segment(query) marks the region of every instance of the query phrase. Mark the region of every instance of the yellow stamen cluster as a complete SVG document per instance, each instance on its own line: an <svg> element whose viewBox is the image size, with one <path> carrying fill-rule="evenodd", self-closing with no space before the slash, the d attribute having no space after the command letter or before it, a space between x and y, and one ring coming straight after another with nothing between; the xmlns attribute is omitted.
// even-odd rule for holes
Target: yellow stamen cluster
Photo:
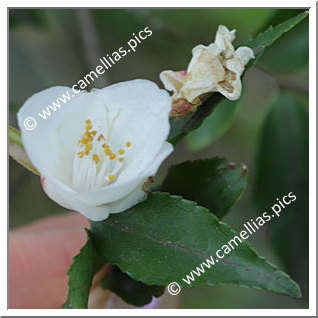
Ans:
<svg viewBox="0 0 318 318"><path fill-rule="evenodd" d="M92 144L95 134L96 136L97 131L91 129L93 128L91 121L92 120L87 119L85 122L86 124L85 131L78 143L79 146L84 148L84 151L81 151L77 153L77 154L79 158L83 158L84 155L88 156L90 152L93 148L93 144ZM99 155L95 154L93 156L93 161L97 163L98 163L99 159Z"/></svg>
<svg viewBox="0 0 318 318"><path fill-rule="evenodd" d="M86 126L85 127L85 131L78 142L78 145L84 149L78 152L77 151L77 155L81 160L84 156L88 156L93 149L93 142L96 137L97 142L101 142L101 144L103 151L98 154L93 152L92 157L93 162L97 163L105 158L105 156L109 158L109 160L113 160L117 159L121 164L124 160L124 154L128 151L122 148L118 150L117 153L113 152L109 144L108 143L111 137L111 132L107 131L106 139L102 133L97 135L97 131L93 130L93 126L91 120L87 119L85 122ZM118 171L118 166L114 165L110 166L111 171L110 169L109 173L114 173L105 176L109 182L114 182L116 179L116 175ZM131 147L132 143L126 140L125 145L127 148Z"/></svg>
<svg viewBox="0 0 318 318"><path fill-rule="evenodd" d="M109 160L114 160L116 158L116 154L112 152L112 151L109 145L105 143L102 147L103 147L106 155L107 156L111 159Z"/></svg>

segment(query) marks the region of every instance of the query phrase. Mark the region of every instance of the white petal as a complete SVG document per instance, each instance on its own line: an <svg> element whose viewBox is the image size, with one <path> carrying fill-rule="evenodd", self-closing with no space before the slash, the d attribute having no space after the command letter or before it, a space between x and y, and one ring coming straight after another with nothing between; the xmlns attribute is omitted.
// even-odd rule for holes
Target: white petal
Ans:
<svg viewBox="0 0 318 318"><path fill-rule="evenodd" d="M76 141L81 133L83 123L89 111L95 108L92 102L92 97L96 96L97 92L92 93L82 92L75 96L65 104L60 102L62 108L56 108L57 111L50 110L51 114L46 120L42 119L38 114L42 114L42 111L64 93L68 91L71 97L74 93L67 87L52 87L36 94L29 98L18 112L18 121L20 129L22 133L22 140L28 156L33 164L39 171L41 175L54 177L71 186L71 172L69 168L72 162L76 147ZM31 131L26 130L23 123L27 116L32 116L37 122L37 127Z"/></svg>
<svg viewBox="0 0 318 318"><path fill-rule="evenodd" d="M161 148L153 160L149 165L147 170L144 173L145 176L154 176L157 172L162 162L171 154L173 150L173 146L169 143L168 142L164 142Z"/></svg>
<svg viewBox="0 0 318 318"><path fill-rule="evenodd" d="M222 25L221 24L218 28L215 39L215 42L214 42L222 51L226 51L229 50L234 51L234 47L233 47L232 43L235 38L235 34L236 30L229 31L228 28Z"/></svg>
<svg viewBox="0 0 318 318"><path fill-rule="evenodd" d="M116 201L109 204L108 205L109 210L111 214L119 213L124 211L133 206L141 202L146 199L147 195L143 190L142 187L145 180L139 184L133 191L126 196Z"/></svg>
<svg viewBox="0 0 318 318"><path fill-rule="evenodd" d="M152 159L142 172L135 176L134 178L121 183L117 182L108 186L92 191L81 193L78 199L88 204L92 204L98 205L112 202L116 201L132 192L142 182L148 177L155 175L161 164L171 153L173 151L173 147L169 142L164 142L162 146L157 153Z"/></svg>
<svg viewBox="0 0 318 318"><path fill-rule="evenodd" d="M187 71L187 72L191 72L197 64L199 60L199 59L202 54L207 48L206 46L200 44L200 45L195 46L192 50L192 57L188 66Z"/></svg>
<svg viewBox="0 0 318 318"><path fill-rule="evenodd" d="M218 91L230 100L236 100L240 98L242 89L241 76L244 72L245 66L251 58L255 58L253 52L250 48L246 47L239 47L235 52L233 58L226 60L225 65L227 69L235 73L235 80L228 80L227 85L229 85L234 89L231 92L225 89L222 85L218 85Z"/></svg>
<svg viewBox="0 0 318 318"><path fill-rule="evenodd" d="M49 89L34 95L25 103L19 112L18 117L22 133L23 142L31 161L45 178L44 187L47 194L58 203L67 208L76 210L93 220L105 219L111 212L116 213L123 210L145 198L141 190L141 185L145 179L157 170L161 163L172 151L172 146L165 142L169 132L169 114L171 106L171 100L167 92L159 89L157 85L147 80L135 80L110 86L100 90L95 90L91 93L83 92L77 95L69 101L45 120L40 120L36 116L66 91L71 92L68 87L57 87ZM119 149L127 140L132 143L125 159L126 166L113 184L95 190L80 193L72 188L72 177L73 161L77 146L77 142L83 132L83 125L86 119L94 118L100 121L100 125L105 125L104 121L106 108L112 114L119 114L118 120L114 126L111 144ZM37 118L38 124L37 128L32 131L23 130L23 121L26 116L32 116ZM90 174L85 181L90 180Z"/></svg>
<svg viewBox="0 0 318 318"><path fill-rule="evenodd" d="M80 200L76 193L71 193L64 191L63 187L59 187L51 183L49 180L45 179L42 185L45 192L49 197L60 205L68 209L78 211L89 219L95 221L100 221L108 218L109 214L109 209L107 205L96 206L88 204Z"/></svg>
<svg viewBox="0 0 318 318"><path fill-rule="evenodd" d="M151 163L169 134L170 127L169 122L169 114L171 107L171 99L168 93L164 90L159 89L157 85L147 80L135 80L133 81L125 82L107 87L100 91L97 98L105 103L115 111L122 110L114 129L113 138L115 143L124 145L126 141L131 141L132 145L127 152L127 159L128 163L116 182L119 184L123 181L132 180L137 175L143 172L147 166Z"/></svg>
<svg viewBox="0 0 318 318"><path fill-rule="evenodd" d="M110 212L112 214L122 212L144 200L147 196L142 188L145 181L147 177L155 175L159 168L162 162L173 150L172 144L165 142L160 151L151 165L148 170L144 172L144 177L140 183L127 195L116 201L97 207L97 208L85 206L83 212L84 216L86 212L87 217L95 221L105 220ZM101 200L103 197L102 190L99 193ZM105 194L106 194L108 188L104 188ZM99 199L95 196L96 202ZM103 214L103 207L106 210ZM82 207L77 211L81 211ZM93 214L94 219L91 218Z"/></svg>
<svg viewBox="0 0 318 318"><path fill-rule="evenodd" d="M253 50L251 48L243 46L244 47L239 47L235 52L234 56L239 59L240 59L244 66L253 58L255 58Z"/></svg>
<svg viewBox="0 0 318 318"><path fill-rule="evenodd" d="M233 90L231 92L226 89L220 85L217 85L217 90L228 99L231 100L235 100L239 99L241 95L242 87L241 79L239 78L234 81L230 83L227 84L230 84L232 86Z"/></svg>
<svg viewBox="0 0 318 318"><path fill-rule="evenodd" d="M67 209L73 209L81 213L90 219L96 221L106 219L110 213L116 213L121 212L145 199L147 195L142 191L142 186L147 177L155 175L162 161L174 150L170 143L165 142L154 160L144 173L135 183L130 183L124 186L119 186L115 184L95 191L84 193L78 193L68 189L57 180L51 180L46 179L42 184L45 192L50 198ZM124 195L125 191L129 194Z"/></svg>
<svg viewBox="0 0 318 318"><path fill-rule="evenodd" d="M184 82L185 78L186 75L182 72L176 72L169 70L160 73L160 79L162 82L166 90L171 91L173 92L172 99L177 98L180 91Z"/></svg>
<svg viewBox="0 0 318 318"><path fill-rule="evenodd" d="M53 184L48 180L43 177L41 177L41 181L44 192L54 201L63 207L67 209L73 209L74 207L67 202L69 201L65 199L65 193L67 192L64 192L62 187L57 186Z"/></svg>
<svg viewBox="0 0 318 318"><path fill-rule="evenodd" d="M198 45L200 46L195 47L193 51L194 55L189 65L187 77L181 92L181 94L184 98L190 102L192 102L199 96L205 93L217 91L216 90L217 83L224 79L225 72L219 59L217 56L215 56L214 46L208 47L202 45Z"/></svg>

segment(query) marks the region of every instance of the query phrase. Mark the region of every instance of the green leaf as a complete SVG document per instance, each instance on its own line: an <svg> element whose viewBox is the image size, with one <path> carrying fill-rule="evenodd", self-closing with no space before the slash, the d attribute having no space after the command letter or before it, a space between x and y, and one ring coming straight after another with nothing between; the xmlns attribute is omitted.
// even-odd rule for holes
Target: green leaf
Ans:
<svg viewBox="0 0 318 318"><path fill-rule="evenodd" d="M261 33L254 39L248 41L245 45L253 49L255 57L255 59L251 60L249 64L247 65L246 69L252 67L262 55L265 49L270 46L285 33L289 31L293 28L304 19L308 16L309 12L306 11L302 13L285 21L282 23L274 27L270 26L265 32Z"/></svg>
<svg viewBox="0 0 318 318"><path fill-rule="evenodd" d="M291 192L297 197L296 201L285 207L281 214L270 227L270 235L273 246L291 274L304 282L304 291L308 282L308 268L309 252L308 248L309 208L309 126L307 105L295 94L287 91L281 94L273 104L266 118L262 131L256 163L256 172L257 176L255 186L254 198L260 209L267 209L276 202L276 198L281 199L285 195Z"/></svg>
<svg viewBox="0 0 318 318"><path fill-rule="evenodd" d="M303 9L276 9L272 10L271 14L269 15L267 20L265 20L263 24L257 33L260 33L261 31L265 31L270 25L273 26L277 25L283 22L285 22L284 21L304 12L305 8L301 8Z"/></svg>
<svg viewBox="0 0 318 318"><path fill-rule="evenodd" d="M193 202L165 193L156 192L149 195L148 199L126 211L125 213L113 214L105 222L91 222L92 237L96 247L108 262L118 266L123 272L127 272L134 279L149 285L167 285L172 282L177 282L184 287L206 284L211 285L223 285L232 284L240 286L259 288L296 297L300 296L299 286L285 274L256 254L245 241L239 244L232 252L222 259L212 268L196 279L189 285L182 279L230 240L238 234L227 225L221 222L205 208L198 206Z"/></svg>
<svg viewBox="0 0 318 318"><path fill-rule="evenodd" d="M121 271L117 266L113 266L111 270L105 278L100 281L101 285L104 289L108 289L115 293L119 296L126 302L134 306L140 307L145 305L151 302L153 296L158 297L162 295L164 291L164 286L160 286L152 285L154 286L149 286L141 282L136 281L131 278L126 274Z"/></svg>
<svg viewBox="0 0 318 318"><path fill-rule="evenodd" d="M94 276L105 263L104 259L101 256L96 250L91 239L90 231L86 229L87 233L88 239L86 243L81 249L79 253L74 257L74 261L69 270L68 269L69 280L68 284L69 288L67 301L63 305L63 309L87 309L88 305L88 299L91 286L92 280Z"/></svg>
<svg viewBox="0 0 318 318"><path fill-rule="evenodd" d="M186 145L190 151L199 151L205 148L221 137L230 127L233 122L238 109L238 101L223 100L214 111L212 116L208 117L199 128L189 133L189 134L186 138Z"/></svg>
<svg viewBox="0 0 318 318"><path fill-rule="evenodd" d="M24 149L21 137L21 132L16 129L10 126L9 127L9 155L13 158L20 164L27 169L37 175L41 175L33 165L27 155Z"/></svg>
<svg viewBox="0 0 318 318"><path fill-rule="evenodd" d="M247 168L244 164L239 165L231 163L224 158L215 157L217 158L187 162L171 167L163 184L160 190L180 195L187 199L194 201L208 209L219 218L222 218L240 198L247 184L248 178Z"/></svg>
<svg viewBox="0 0 318 318"><path fill-rule="evenodd" d="M292 72L308 66L309 60L309 19L307 18L302 21L286 34L282 36L280 40L266 50L266 52L262 58L261 65L271 70L278 72ZM267 25L275 25L285 20L294 16L302 10L288 9L278 9L267 23ZM293 55L289 53L293 51Z"/></svg>
<svg viewBox="0 0 318 318"><path fill-rule="evenodd" d="M215 108L224 98L221 94L217 93L213 93L205 102L205 103L198 107L198 108L195 112L191 114L185 119L174 118L170 119L170 133L168 139L169 143L175 144L178 142L191 131L197 128L201 125L205 118L209 116Z"/></svg>

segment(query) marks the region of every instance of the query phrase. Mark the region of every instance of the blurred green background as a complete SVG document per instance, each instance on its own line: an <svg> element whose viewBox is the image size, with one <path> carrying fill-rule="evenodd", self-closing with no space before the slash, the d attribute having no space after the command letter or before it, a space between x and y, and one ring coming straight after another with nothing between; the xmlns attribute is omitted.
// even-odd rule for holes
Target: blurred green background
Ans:
<svg viewBox="0 0 318 318"><path fill-rule="evenodd" d="M257 251L292 276L301 286L303 298L299 300L258 290L227 286L191 288L183 290L181 294L181 308L308 308L308 45L308 18L276 42L264 55L255 67L245 73L243 94L238 104L218 109L199 129L193 132L179 144L169 162L174 163L200 158L223 156L234 162L247 164L250 172L249 185L241 200L223 220L239 231L246 220L257 217L288 192L293 191L297 197L295 205L287 208L285 214L268 224L248 240ZM16 113L26 99L40 90L57 85L71 86L98 65L98 59L126 44L133 34L148 26L154 33L140 44L135 52L124 57L94 83L91 88L136 78L147 78L160 84L159 73L165 69L184 70L189 62L192 48L198 44L206 45L214 41L214 36L219 24L225 24L228 28L237 30L235 45L243 44L252 37L267 28L295 15L304 10L276 9L170 9L100 9L96 10L44 9L10 9L9 64L10 105L9 110L10 125L17 127ZM11 229L46 216L66 211L46 197L41 188L39 178L27 171L10 158L9 168L10 222Z"/></svg>

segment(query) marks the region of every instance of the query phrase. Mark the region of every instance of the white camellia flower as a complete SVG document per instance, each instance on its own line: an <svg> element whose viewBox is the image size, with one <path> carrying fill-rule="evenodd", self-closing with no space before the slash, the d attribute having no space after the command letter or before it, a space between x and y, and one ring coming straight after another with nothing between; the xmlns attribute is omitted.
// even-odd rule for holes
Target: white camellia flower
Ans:
<svg viewBox="0 0 318 318"><path fill-rule="evenodd" d="M83 91L76 95L68 87L53 87L40 92L34 95L26 101L18 113L18 119L22 134L22 138L25 150L31 161L40 173L44 190L49 197L67 209L76 210L92 220L97 221L106 219L110 213L122 212L146 198L146 194L142 188L148 177L155 175L161 163L173 150L172 145L166 141L170 128L168 119L171 106L171 98L166 91L159 89L157 85L147 80L132 80L89 92ZM36 128L30 132L23 127L23 122L26 117L37 114L68 90L73 98L45 120L38 120Z"/></svg>
<svg viewBox="0 0 318 318"><path fill-rule="evenodd" d="M172 98L176 107L179 107L180 113L191 108L193 105L197 106L201 104L200 96L207 93L219 92L230 100L236 100L240 97L242 88L241 81L241 76L247 64L254 56L252 49L245 47L239 47L236 51L231 43L235 38L235 30L230 31L224 26L220 25L216 35L215 42L210 44L209 46L199 45L193 48L192 52L193 56L188 66L187 71L181 71L175 72L170 70L161 72L160 78L166 89L173 92ZM189 102L188 109L184 101Z"/></svg>

